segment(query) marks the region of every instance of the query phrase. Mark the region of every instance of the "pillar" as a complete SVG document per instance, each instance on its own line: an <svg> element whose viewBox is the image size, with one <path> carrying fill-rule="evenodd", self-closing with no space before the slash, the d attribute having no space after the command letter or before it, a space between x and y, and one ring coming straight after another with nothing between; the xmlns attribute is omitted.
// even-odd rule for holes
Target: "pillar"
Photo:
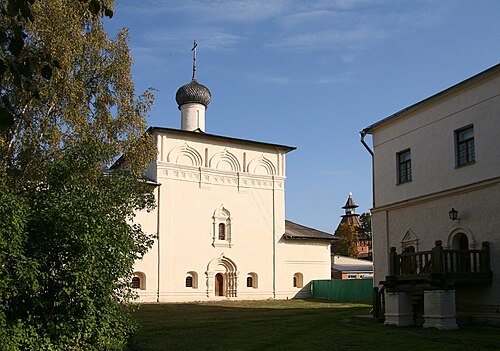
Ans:
<svg viewBox="0 0 500 351"><path fill-rule="evenodd" d="M424 328L434 328L442 330L452 330L458 328L456 320L455 290L429 290L424 292Z"/></svg>
<svg viewBox="0 0 500 351"><path fill-rule="evenodd" d="M414 322L412 309L411 294L408 292L391 292L385 291L385 320L384 324L388 325L405 326L410 326L415 324Z"/></svg>

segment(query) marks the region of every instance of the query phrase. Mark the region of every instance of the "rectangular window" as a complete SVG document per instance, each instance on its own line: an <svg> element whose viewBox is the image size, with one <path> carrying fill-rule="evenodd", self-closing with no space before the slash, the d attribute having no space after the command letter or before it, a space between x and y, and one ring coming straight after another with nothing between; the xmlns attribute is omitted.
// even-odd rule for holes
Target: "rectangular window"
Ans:
<svg viewBox="0 0 500 351"><path fill-rule="evenodd" d="M410 149L397 153L398 167L398 184L408 182L412 180L411 167L411 153Z"/></svg>
<svg viewBox="0 0 500 351"><path fill-rule="evenodd" d="M457 166L467 165L475 162L475 153L474 136L474 132L473 125L460 130L455 131L456 139L456 158Z"/></svg>

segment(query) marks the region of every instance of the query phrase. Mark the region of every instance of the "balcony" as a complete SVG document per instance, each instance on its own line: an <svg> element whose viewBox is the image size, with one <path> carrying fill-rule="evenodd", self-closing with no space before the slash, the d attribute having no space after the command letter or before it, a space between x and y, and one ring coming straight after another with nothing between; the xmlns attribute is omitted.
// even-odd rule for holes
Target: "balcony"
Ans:
<svg viewBox="0 0 500 351"><path fill-rule="evenodd" d="M386 288L389 288L409 284L413 286L421 284L435 286L445 286L449 287L459 285L486 284L491 284L492 280L492 272L490 268L490 250L488 242L483 242L480 250L458 250L444 249L441 241L435 241L435 247L428 251L412 252L397 254L395 246L390 248L389 261L389 275L383 283Z"/></svg>

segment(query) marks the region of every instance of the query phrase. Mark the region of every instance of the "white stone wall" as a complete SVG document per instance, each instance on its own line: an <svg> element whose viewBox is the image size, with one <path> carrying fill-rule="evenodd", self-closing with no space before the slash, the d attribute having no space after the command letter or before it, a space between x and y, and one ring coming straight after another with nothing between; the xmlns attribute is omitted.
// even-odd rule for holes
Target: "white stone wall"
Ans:
<svg viewBox="0 0 500 351"><path fill-rule="evenodd" d="M450 96L443 97L432 103L424 103L422 107L405 114L373 131L373 142L375 154L374 164L375 198L375 207L380 207L420 196L467 185L487 179L498 177L500 153L498 132L500 128L500 77L483 80L480 85L469 86ZM455 168L455 135L453 131L474 123L474 133L476 145L476 162L474 166ZM397 160L396 153L411 148L413 181L397 186Z"/></svg>
<svg viewBox="0 0 500 351"><path fill-rule="evenodd" d="M158 296L160 302L223 299L227 297L215 297L215 275L230 270L236 277L237 286L235 299L293 298L302 290L293 287L293 273L303 272L305 285L312 279L328 279L330 275L329 243L304 242L299 245L279 242L284 232L285 224L284 184L285 178L285 150L268 146L229 140L216 140L199 135L155 132L159 152L158 160L149 174L156 174L156 180L160 185L159 207L155 210L159 215L159 222L155 213L139 215L137 220L152 231L159 225L159 236L154 248L136 265L136 270L147 274L147 290L139 290L140 301L156 301L154 290L159 288ZM230 240L218 241L218 216L222 213L230 218ZM184 286L188 273L197 277L197 287L191 288ZM251 273L258 287L247 287L246 280Z"/></svg>
<svg viewBox="0 0 500 351"><path fill-rule="evenodd" d="M394 246L401 252L403 243L410 240L418 251L429 250L434 246L435 240L442 240L443 246L450 247L453 235L460 232L468 235L470 248L480 248L482 241L490 241L493 276L493 285L462 289L457 291L456 300L461 303L500 305L500 162L500 139L497 134L500 130L500 77L498 73L485 79L468 84L457 90L422 104L373 130L375 202L372 221L374 236L373 246L375 269L375 282L383 281L388 273L388 257L389 247ZM475 163L460 167L455 166L455 131L470 124L474 125ZM412 181L397 185L397 152L411 148ZM448 214L452 207L459 211L459 221L450 221Z"/></svg>

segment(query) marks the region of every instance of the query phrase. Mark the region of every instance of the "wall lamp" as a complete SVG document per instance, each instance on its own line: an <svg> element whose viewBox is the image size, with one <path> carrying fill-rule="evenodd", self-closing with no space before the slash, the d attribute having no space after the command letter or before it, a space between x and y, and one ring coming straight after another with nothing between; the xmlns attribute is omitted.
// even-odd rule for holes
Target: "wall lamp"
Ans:
<svg viewBox="0 0 500 351"><path fill-rule="evenodd" d="M452 208L449 212L449 218L453 221L457 220L458 218L458 211L456 209Z"/></svg>

